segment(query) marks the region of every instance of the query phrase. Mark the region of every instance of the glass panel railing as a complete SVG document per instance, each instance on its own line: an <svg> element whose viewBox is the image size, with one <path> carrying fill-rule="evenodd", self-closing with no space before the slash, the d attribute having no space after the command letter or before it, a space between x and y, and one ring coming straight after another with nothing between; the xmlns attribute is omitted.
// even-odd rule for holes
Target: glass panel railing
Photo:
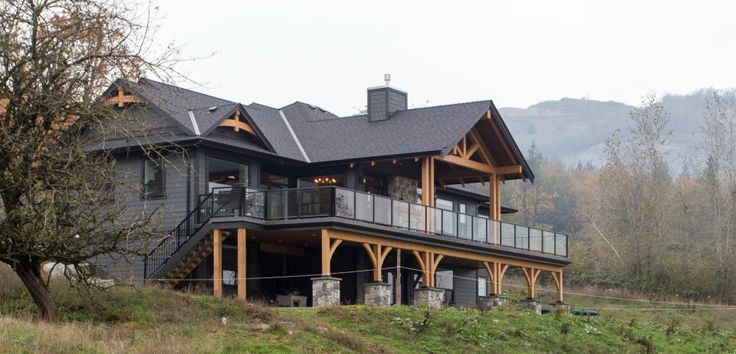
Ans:
<svg viewBox="0 0 736 354"><path fill-rule="evenodd" d="M322 217L331 215L332 203L332 188L316 188L310 189L296 190L296 198L298 205L296 217Z"/></svg>
<svg viewBox="0 0 736 354"><path fill-rule="evenodd" d="M524 226L515 225L516 235L516 240L515 247L522 249L529 249L529 228Z"/></svg>
<svg viewBox="0 0 736 354"><path fill-rule="evenodd" d="M213 189L211 194L199 199L209 198L193 214L190 224L181 227L196 228L202 223L197 220L206 220L215 216L243 216L271 220L278 220L333 216L357 220L420 232L459 238L489 244L528 250L565 257L568 256L567 236L538 229L455 212L337 187L320 187L263 191L242 187L223 187Z"/></svg>
<svg viewBox="0 0 736 354"><path fill-rule="evenodd" d="M542 247L542 252L552 254L556 253L555 252L555 242L554 233L547 231L542 231L542 240L543 238Z"/></svg>
<svg viewBox="0 0 736 354"><path fill-rule="evenodd" d="M410 204L409 209L409 226L410 230L421 231L423 232L426 231L426 209L423 205L417 204Z"/></svg>
<svg viewBox="0 0 736 354"><path fill-rule="evenodd" d="M511 247L515 247L516 243L515 234L515 225L501 222L497 222L500 230L501 240L501 245Z"/></svg>
<svg viewBox="0 0 736 354"><path fill-rule="evenodd" d="M409 203L404 201L392 200L392 226L405 229L409 229Z"/></svg>
<svg viewBox="0 0 736 354"><path fill-rule="evenodd" d="M385 225L392 225L392 200L389 198L378 196L373 196L374 200L374 222Z"/></svg>
<svg viewBox="0 0 736 354"><path fill-rule="evenodd" d="M538 229L533 228L529 228L529 248L531 251L542 252L542 231Z"/></svg>
<svg viewBox="0 0 736 354"><path fill-rule="evenodd" d="M442 210L442 235L451 236L457 236L457 218L458 214L451 211L446 210Z"/></svg>
<svg viewBox="0 0 736 354"><path fill-rule="evenodd" d="M267 218L270 220L284 219L286 216L286 210L287 204L286 193L283 191L274 190L266 192L266 210Z"/></svg>
<svg viewBox="0 0 736 354"><path fill-rule="evenodd" d="M373 222L374 218L373 207L373 196L369 194L359 192L355 192L355 199L356 219L371 222Z"/></svg>
<svg viewBox="0 0 736 354"><path fill-rule="evenodd" d="M357 199L356 192L340 188L335 188L335 215L339 217L350 218L356 217L356 205Z"/></svg>
<svg viewBox="0 0 736 354"><path fill-rule="evenodd" d="M474 227L473 240L481 242L489 243L488 231L489 221L488 219L479 217L474 217L473 222Z"/></svg>
<svg viewBox="0 0 736 354"><path fill-rule="evenodd" d="M460 213L457 216L457 231L458 237L464 239L469 240L473 240L473 217L469 215Z"/></svg>
<svg viewBox="0 0 736 354"><path fill-rule="evenodd" d="M488 243L498 245L501 243L501 227L500 229L501 222L494 220L488 219Z"/></svg>
<svg viewBox="0 0 736 354"><path fill-rule="evenodd" d="M244 201L244 211L242 215L245 216L263 219L264 217L265 206L266 192L253 190L247 190Z"/></svg>
<svg viewBox="0 0 736 354"><path fill-rule="evenodd" d="M429 229L427 231L428 233L437 234L442 234L443 225L442 224L442 214L443 210L431 207L427 207L427 218L428 216L427 224Z"/></svg>
<svg viewBox="0 0 736 354"><path fill-rule="evenodd" d="M555 254L559 256L567 257L568 253L567 246L567 236L562 234L555 234L556 238L555 239L556 248L555 246Z"/></svg>

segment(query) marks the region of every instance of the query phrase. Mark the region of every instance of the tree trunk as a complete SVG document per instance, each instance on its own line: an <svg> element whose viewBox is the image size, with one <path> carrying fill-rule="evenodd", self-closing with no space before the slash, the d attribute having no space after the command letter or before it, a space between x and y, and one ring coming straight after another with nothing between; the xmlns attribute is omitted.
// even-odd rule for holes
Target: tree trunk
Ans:
<svg viewBox="0 0 736 354"><path fill-rule="evenodd" d="M49 322L53 322L57 319L58 315L56 306L52 296L49 290L44 284L41 274L40 265L26 263L25 263L15 265L15 271L29 292L35 303L41 315L42 319Z"/></svg>

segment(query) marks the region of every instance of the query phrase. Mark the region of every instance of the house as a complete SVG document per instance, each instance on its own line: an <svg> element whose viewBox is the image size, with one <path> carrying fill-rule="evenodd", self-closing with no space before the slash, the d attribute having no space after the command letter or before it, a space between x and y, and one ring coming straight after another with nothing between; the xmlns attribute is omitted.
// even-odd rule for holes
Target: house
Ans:
<svg viewBox="0 0 736 354"><path fill-rule="evenodd" d="M229 101L147 79L136 82L118 80L103 94L103 102L129 115L137 115L155 135L147 137L146 144L177 144L183 151L160 163L144 156L135 148L140 142L125 138L108 140L103 148L115 150L121 174L141 184L141 192L120 195L130 206L156 212L167 235L152 247L149 255L129 268L109 267L112 273L132 269L136 278L181 288L192 287L209 290L217 297L257 298L289 305L325 306L346 303L474 306L502 295L505 273L518 268L528 282L528 299L536 299L535 286L540 275L545 272L557 288L557 301L563 302L563 270L569 263L566 235L501 221L503 213L515 211L501 205L500 190L503 181L519 179L534 181L534 176L492 100L409 109L407 93L388 85L367 89L367 113L342 118L318 106L297 102L280 108Z"/></svg>

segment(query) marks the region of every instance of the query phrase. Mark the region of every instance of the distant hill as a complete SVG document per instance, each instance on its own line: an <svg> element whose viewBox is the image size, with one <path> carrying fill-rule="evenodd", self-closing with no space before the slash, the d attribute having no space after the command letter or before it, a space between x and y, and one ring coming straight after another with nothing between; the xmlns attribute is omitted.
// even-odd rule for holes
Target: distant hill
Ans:
<svg viewBox="0 0 736 354"><path fill-rule="evenodd" d="M619 129L623 136L627 136L631 125L630 112L635 107L612 101L605 102L587 99L564 98L556 101L544 101L526 108L501 108L500 112L520 147L525 152L535 143L544 156L570 164L591 162L597 166L605 159L603 154L605 141L610 138L615 130ZM686 156L690 155L693 149L699 149L696 135L700 132L706 107L706 98L713 94L711 89L703 89L688 95L667 95L663 97L664 106L670 113L670 127L673 133L668 147L670 164L674 173L678 173Z"/></svg>

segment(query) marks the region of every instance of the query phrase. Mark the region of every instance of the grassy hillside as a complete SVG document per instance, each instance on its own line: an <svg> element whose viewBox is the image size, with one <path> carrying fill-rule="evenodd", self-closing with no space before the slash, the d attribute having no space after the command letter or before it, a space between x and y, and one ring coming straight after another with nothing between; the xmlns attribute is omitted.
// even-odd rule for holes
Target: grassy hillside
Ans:
<svg viewBox="0 0 736 354"><path fill-rule="evenodd" d="M736 320L733 311L636 311L604 310L599 318L586 318L567 315L539 315L513 308L488 312L460 309L428 310L403 306L386 308L355 306L321 309L274 309L252 304L243 305L231 300L217 300L207 295L196 295L151 288L138 289L118 288L91 296L82 296L64 286L55 287L62 319L58 324L45 324L33 320L34 310L30 300L21 289L4 286L0 291L0 343L3 352L18 353L34 352L51 353L178 353L206 352L211 353L243 352L262 353L323 353L330 352L403 353L486 352L490 353L529 352L733 352L736 348ZM598 302L592 306L614 308L621 305ZM222 325L221 317L227 317L227 325Z"/></svg>

